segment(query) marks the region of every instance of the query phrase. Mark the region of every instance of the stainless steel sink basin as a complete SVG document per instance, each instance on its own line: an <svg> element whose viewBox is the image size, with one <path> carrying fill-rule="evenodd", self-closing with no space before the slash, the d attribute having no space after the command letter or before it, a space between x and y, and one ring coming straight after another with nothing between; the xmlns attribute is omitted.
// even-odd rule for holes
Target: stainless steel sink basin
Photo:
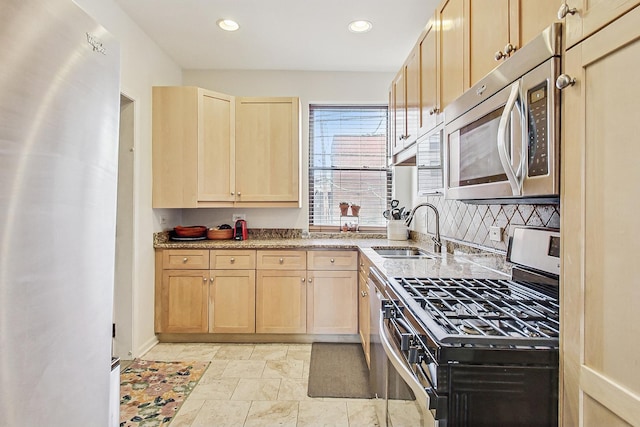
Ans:
<svg viewBox="0 0 640 427"><path fill-rule="evenodd" d="M433 258L433 256L425 251L421 249L413 247L393 248L377 247L379 248L373 248L376 253L385 258L408 259Z"/></svg>

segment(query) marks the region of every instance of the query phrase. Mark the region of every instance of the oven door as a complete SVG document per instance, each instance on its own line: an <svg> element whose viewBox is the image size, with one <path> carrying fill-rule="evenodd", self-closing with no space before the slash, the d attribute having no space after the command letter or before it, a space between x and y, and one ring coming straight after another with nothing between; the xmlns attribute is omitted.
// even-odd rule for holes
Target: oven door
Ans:
<svg viewBox="0 0 640 427"><path fill-rule="evenodd" d="M401 377L404 384L409 388L411 392L400 394L388 390L395 384L388 384L385 412L386 426L423 426L436 427L440 425L429 408L434 405L429 394L423 383L428 381L426 375L420 380L409 365L400 347L406 346L407 341L402 336L407 337L408 333L403 327L392 319L381 318L379 323L381 344L387 356L387 362L385 368L387 372L385 376L389 378ZM398 347L398 335L401 335L400 340L402 341Z"/></svg>

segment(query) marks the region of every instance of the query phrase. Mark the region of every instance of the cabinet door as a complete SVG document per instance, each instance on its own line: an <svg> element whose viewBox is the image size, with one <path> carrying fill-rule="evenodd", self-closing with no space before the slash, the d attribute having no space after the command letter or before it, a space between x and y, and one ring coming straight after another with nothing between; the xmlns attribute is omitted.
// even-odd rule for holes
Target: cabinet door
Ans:
<svg viewBox="0 0 640 427"><path fill-rule="evenodd" d="M160 319L160 332L167 333L189 333L208 332L208 272L203 270L164 270L162 273Z"/></svg>
<svg viewBox="0 0 640 427"><path fill-rule="evenodd" d="M529 0L510 0L510 41L514 46L518 48L525 45L538 35L546 28L558 20L557 14L560 3L558 0L536 0L534 3Z"/></svg>
<svg viewBox="0 0 640 427"><path fill-rule="evenodd" d="M640 8L637 8L569 50L565 60L565 72L576 80L576 84L562 91L564 132L562 139L561 237L562 241L561 303L562 407L562 421L564 426L618 426L637 425L640 421L640 334L639 287L637 272L633 266L638 262L640 227L637 217L640 206L638 194L640 146L637 139L640 132L637 103L640 98L640 86L635 84L640 63Z"/></svg>
<svg viewBox="0 0 640 427"><path fill-rule="evenodd" d="M195 208L197 204L197 191L198 119L198 88L192 87L153 87L153 98L152 113L153 117L152 144L153 179L152 198L152 207L157 208Z"/></svg>
<svg viewBox="0 0 640 427"><path fill-rule="evenodd" d="M307 332L311 334L358 334L358 320L357 271L309 271L307 275L308 285L307 308Z"/></svg>
<svg viewBox="0 0 640 427"><path fill-rule="evenodd" d="M412 50L410 54L405 67L406 83L406 137L402 144L405 148L416 142L420 125L419 121L420 107L420 52L418 47Z"/></svg>
<svg viewBox="0 0 640 427"><path fill-rule="evenodd" d="M370 262L362 253L360 256L360 265L358 281L359 289L358 296L359 300L358 309L358 329L366 360L368 365L370 365L370 303L368 279L368 271L370 266Z"/></svg>
<svg viewBox="0 0 640 427"><path fill-rule="evenodd" d="M405 74L405 68L403 67L394 80L392 84L393 88L392 92L394 97L394 112L393 116L395 121L394 126L395 134L392 143L392 154L396 154L404 149L404 140L407 134L406 121L406 97Z"/></svg>
<svg viewBox="0 0 640 427"><path fill-rule="evenodd" d="M465 76L469 73L465 69L465 27L464 6L465 0L444 0L438 10L438 21L441 29L440 42L440 67L441 103L440 107L443 111L450 103L463 93L468 86L468 81L465 81Z"/></svg>
<svg viewBox="0 0 640 427"><path fill-rule="evenodd" d="M211 274L209 298L209 333L255 333L255 281L256 277L255 270L212 270Z"/></svg>
<svg viewBox="0 0 640 427"><path fill-rule="evenodd" d="M439 109L439 87L438 80L439 76L438 69L439 61L437 48L438 36L436 21L432 18L428 24L426 30L426 34L419 44L420 50L420 129L417 135L422 136L441 122L442 118Z"/></svg>
<svg viewBox="0 0 640 427"><path fill-rule="evenodd" d="M306 309L307 292L306 277L306 271L278 270L258 270L256 278L256 333L306 333L307 328Z"/></svg>
<svg viewBox="0 0 640 427"><path fill-rule="evenodd" d="M510 0L474 0L469 2L469 28L470 86L472 86L485 76L498 65L495 57L497 52L502 52L509 41L509 6Z"/></svg>
<svg viewBox="0 0 640 427"><path fill-rule="evenodd" d="M233 97L209 91L202 90L198 99L200 115L198 125L199 142L198 147L198 202L226 202L230 205L234 201L235 175L235 150L234 146L235 134L235 103Z"/></svg>
<svg viewBox="0 0 640 427"><path fill-rule="evenodd" d="M297 207L300 197L300 169L299 98L237 98L236 103L236 169L235 173L236 183L236 201L245 206L269 206L273 203L288 203L280 206Z"/></svg>
<svg viewBox="0 0 640 427"><path fill-rule="evenodd" d="M567 10L572 10L573 14L570 13L566 15L566 46L569 48L630 10L640 4L640 0L567 0L558 2L560 7L566 5Z"/></svg>

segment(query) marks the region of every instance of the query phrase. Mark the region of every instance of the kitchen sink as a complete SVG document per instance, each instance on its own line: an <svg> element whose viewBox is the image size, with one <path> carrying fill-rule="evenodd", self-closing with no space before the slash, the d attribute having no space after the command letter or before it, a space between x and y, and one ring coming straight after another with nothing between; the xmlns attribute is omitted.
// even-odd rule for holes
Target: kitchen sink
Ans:
<svg viewBox="0 0 640 427"><path fill-rule="evenodd" d="M384 258L407 259L411 259L428 258L426 259L434 258L434 256L423 250L418 248L412 247L393 248L381 247L373 247L374 251L378 254Z"/></svg>

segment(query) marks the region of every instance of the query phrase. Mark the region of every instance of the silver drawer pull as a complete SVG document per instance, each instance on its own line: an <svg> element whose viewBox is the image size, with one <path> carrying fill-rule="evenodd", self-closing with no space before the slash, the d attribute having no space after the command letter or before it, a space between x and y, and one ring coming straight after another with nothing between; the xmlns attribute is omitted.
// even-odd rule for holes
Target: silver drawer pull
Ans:
<svg viewBox="0 0 640 427"><path fill-rule="evenodd" d="M186 257L183 258L183 263L186 263L188 260L188 258Z"/></svg>
<svg viewBox="0 0 640 427"><path fill-rule="evenodd" d="M284 260L283 258L279 258L279 263L282 264L283 264Z"/></svg>
<svg viewBox="0 0 640 427"><path fill-rule="evenodd" d="M331 260L330 258L330 262L333 263L336 261L332 258Z"/></svg>
<svg viewBox="0 0 640 427"><path fill-rule="evenodd" d="M230 263L234 263L235 262L235 258L231 257L233 258L230 258Z"/></svg>

